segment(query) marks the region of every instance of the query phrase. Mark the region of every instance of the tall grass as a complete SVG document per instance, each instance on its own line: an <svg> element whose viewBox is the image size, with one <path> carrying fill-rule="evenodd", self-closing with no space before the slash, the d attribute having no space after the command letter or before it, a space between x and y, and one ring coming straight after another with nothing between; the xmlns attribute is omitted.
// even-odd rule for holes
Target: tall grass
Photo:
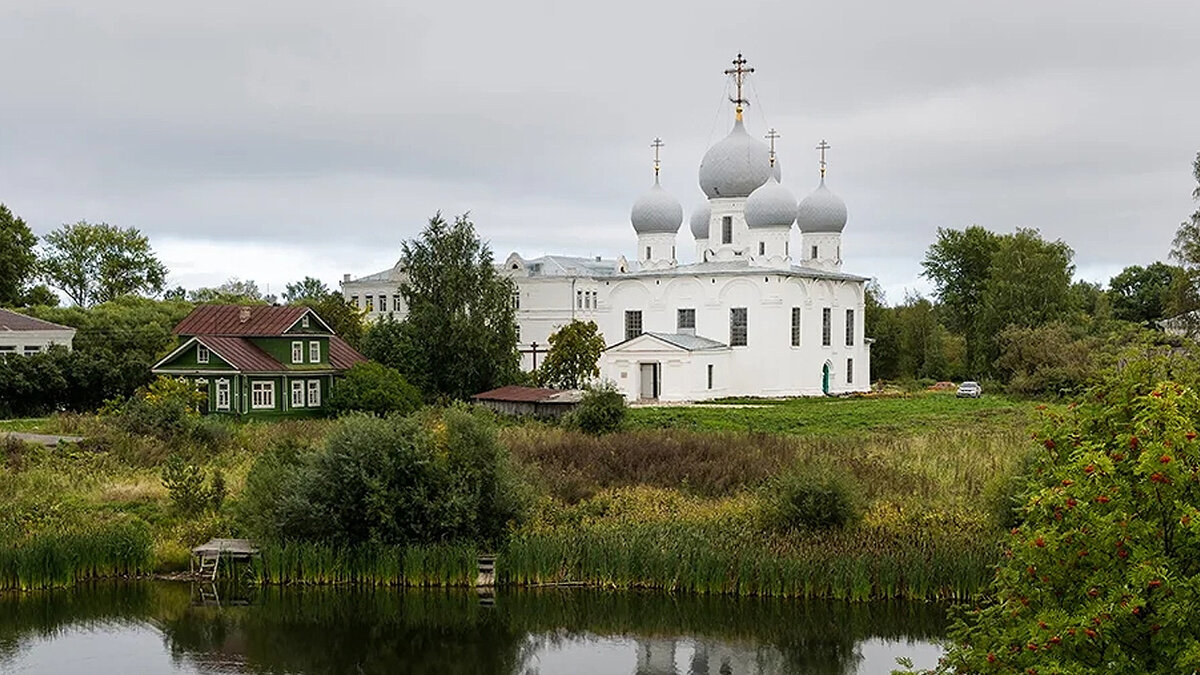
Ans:
<svg viewBox="0 0 1200 675"><path fill-rule="evenodd" d="M477 572L476 550L472 546L449 544L402 548L381 546L344 547L312 543L285 543L265 547L252 569L261 584L301 584L324 585L346 584L376 586L441 587L474 585Z"/></svg>
<svg viewBox="0 0 1200 675"><path fill-rule="evenodd" d="M85 531L63 532L44 532L34 537L14 538L0 541L0 590L29 590L65 587L84 581L97 579L136 576L148 573L152 568L152 540L145 528L127 524L117 524Z"/></svg>

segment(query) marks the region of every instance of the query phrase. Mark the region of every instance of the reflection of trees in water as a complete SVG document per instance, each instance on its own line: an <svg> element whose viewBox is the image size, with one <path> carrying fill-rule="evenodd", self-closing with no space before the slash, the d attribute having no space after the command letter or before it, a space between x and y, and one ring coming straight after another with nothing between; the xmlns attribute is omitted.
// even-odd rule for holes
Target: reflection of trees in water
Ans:
<svg viewBox="0 0 1200 675"><path fill-rule="evenodd" d="M687 675L778 673L839 674L853 672L862 658L856 645L867 638L931 640L944 634L944 608L912 602L856 604L595 591L500 592L493 607L482 607L472 592L328 588L253 590L250 606L218 608L192 605L186 585L138 584L0 598L0 666L15 654L22 640L91 622L154 623L161 631L174 659L213 669L340 675L377 672L536 673L536 655L550 648L603 636L631 637L647 647L621 666L646 673L675 672L677 656Z"/></svg>

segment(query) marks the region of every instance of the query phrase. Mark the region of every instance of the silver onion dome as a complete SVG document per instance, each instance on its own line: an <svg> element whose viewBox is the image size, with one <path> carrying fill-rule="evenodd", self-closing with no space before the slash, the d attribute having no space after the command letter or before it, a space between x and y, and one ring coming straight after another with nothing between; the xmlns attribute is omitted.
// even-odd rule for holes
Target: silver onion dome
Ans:
<svg viewBox="0 0 1200 675"><path fill-rule="evenodd" d="M745 202L744 213L746 224L750 229L767 228L790 227L796 218L797 206L795 198L789 190L780 184L773 175L763 185L752 192Z"/></svg>
<svg viewBox="0 0 1200 675"><path fill-rule="evenodd" d="M694 238L697 240L708 240L710 232L711 207L706 201L692 213L690 220L690 228Z"/></svg>
<svg viewBox="0 0 1200 675"><path fill-rule="evenodd" d="M639 234L656 233L676 233L681 225L683 218L683 210L680 202L663 189L656 178L654 186L640 197L634 204L631 211L631 222L635 231Z"/></svg>
<svg viewBox="0 0 1200 675"><path fill-rule="evenodd" d="M746 197L757 188L765 183L774 172L771 165L768 146L747 134L742 119L737 119L729 135L710 148L703 157L699 170L700 187L709 198L736 197Z"/></svg>
<svg viewBox="0 0 1200 675"><path fill-rule="evenodd" d="M823 179L816 190L800 202L797 214L797 224L801 232L818 232L841 233L847 221L847 209L843 200L827 188Z"/></svg>

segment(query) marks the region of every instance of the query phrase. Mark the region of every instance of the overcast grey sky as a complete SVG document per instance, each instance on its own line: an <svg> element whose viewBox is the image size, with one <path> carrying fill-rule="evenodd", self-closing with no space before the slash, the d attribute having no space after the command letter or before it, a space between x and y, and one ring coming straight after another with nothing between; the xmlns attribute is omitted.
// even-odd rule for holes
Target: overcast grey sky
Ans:
<svg viewBox="0 0 1200 675"><path fill-rule="evenodd" d="M1200 1L1107 0L840 2L458 2L315 1L182 3L141 0L0 0L0 197L39 234L80 219L138 228L149 236L178 284L191 288L237 276L280 291L284 282L312 274L335 286L344 271L359 276L392 265L402 240L416 235L431 214L468 211L499 259L511 251L612 256L635 248L628 207L652 182L649 141L663 137L663 184L690 210L702 201L696 171L705 148L726 134L733 118L721 72L740 49L756 68L747 123L755 135L777 127L784 183L800 198L817 183L815 142L831 142L829 185L846 200L850 213L843 246L846 271L877 277L894 302L908 289L925 289L918 264L938 227L1035 228L1074 247L1079 276L1104 281L1124 266L1165 259L1175 227L1192 211L1190 163L1200 148ZM680 233L681 252L692 249L686 223Z"/></svg>

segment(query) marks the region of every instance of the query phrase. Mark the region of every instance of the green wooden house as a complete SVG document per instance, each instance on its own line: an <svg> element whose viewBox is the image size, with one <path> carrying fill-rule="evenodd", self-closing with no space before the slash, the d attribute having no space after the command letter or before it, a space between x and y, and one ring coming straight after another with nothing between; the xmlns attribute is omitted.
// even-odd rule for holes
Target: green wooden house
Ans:
<svg viewBox="0 0 1200 675"><path fill-rule="evenodd" d="M347 344L310 308L298 306L263 306L201 305L172 329L180 340L179 346L155 365L151 371L156 374L191 379L207 395L205 410L211 413L250 417L308 416L325 413L328 398L337 378L352 366L367 359Z"/></svg>

